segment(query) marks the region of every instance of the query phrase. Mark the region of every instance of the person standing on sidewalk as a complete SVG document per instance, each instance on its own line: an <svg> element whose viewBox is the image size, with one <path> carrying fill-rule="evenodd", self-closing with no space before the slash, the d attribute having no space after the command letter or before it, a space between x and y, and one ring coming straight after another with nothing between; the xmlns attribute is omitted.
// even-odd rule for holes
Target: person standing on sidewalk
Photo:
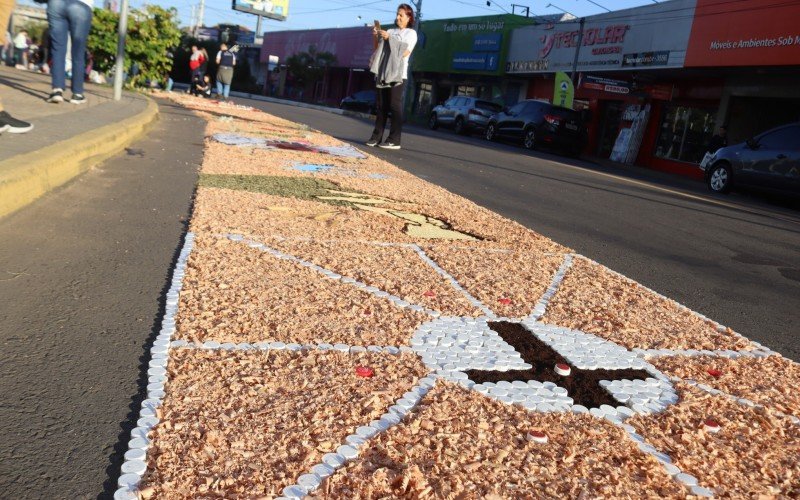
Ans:
<svg viewBox="0 0 800 500"><path fill-rule="evenodd" d="M29 44L27 31L23 29L16 36L13 41L14 47L15 64L17 69L28 69L28 56Z"/></svg>
<svg viewBox="0 0 800 500"><path fill-rule="evenodd" d="M204 61L203 53L199 50L197 45L192 45L191 48L192 53L190 57L189 66L191 74L191 80L193 83L202 80L202 76L201 69L203 65Z"/></svg>
<svg viewBox="0 0 800 500"><path fill-rule="evenodd" d="M48 0L47 11L51 44L52 66L52 91L46 102L59 103L64 101L63 93L66 85L66 63L68 38L71 38L71 53L72 65L71 88L72 93L69 102L75 104L82 104L86 102L84 94L84 87L87 39L91 27L93 0Z"/></svg>
<svg viewBox="0 0 800 500"><path fill-rule="evenodd" d="M367 146L377 146L388 149L400 149L401 134L403 119L403 97L408 75L408 66L409 58L417 42L417 33L412 29L414 24L414 11L409 5L404 3L398 7L396 15L396 28L385 30L379 30L377 26L373 28L374 38L374 48L379 50L379 45L383 43L383 51L389 50L386 45L390 45L390 37L396 42L405 44L406 48L402 55L402 81L389 87L377 87L377 109L375 125L371 138L366 142ZM391 111L391 123L390 132L385 142L381 142L383 137L387 120Z"/></svg>
<svg viewBox="0 0 800 500"><path fill-rule="evenodd" d="M15 133L24 133L33 129L33 125L29 123L14 118L5 111L3 105L2 100L0 100L0 134L4 132ZM15 0L0 0L0 46L4 45L10 41L6 39L8 34L5 28L8 24L9 19L15 3Z"/></svg>
<svg viewBox="0 0 800 500"><path fill-rule="evenodd" d="M216 56L216 62L218 65L218 69L216 77L216 86L218 96L222 96L227 100L229 96L234 70L236 63L236 56L228 47L226 43L221 43L219 51Z"/></svg>

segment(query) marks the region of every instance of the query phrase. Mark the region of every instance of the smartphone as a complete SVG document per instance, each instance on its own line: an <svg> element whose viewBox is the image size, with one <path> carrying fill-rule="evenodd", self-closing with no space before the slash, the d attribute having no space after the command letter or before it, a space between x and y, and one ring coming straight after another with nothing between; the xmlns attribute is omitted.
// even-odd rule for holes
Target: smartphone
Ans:
<svg viewBox="0 0 800 500"><path fill-rule="evenodd" d="M376 30L380 31L381 29L380 21L378 20L374 20L374 26L375 30Z"/></svg>

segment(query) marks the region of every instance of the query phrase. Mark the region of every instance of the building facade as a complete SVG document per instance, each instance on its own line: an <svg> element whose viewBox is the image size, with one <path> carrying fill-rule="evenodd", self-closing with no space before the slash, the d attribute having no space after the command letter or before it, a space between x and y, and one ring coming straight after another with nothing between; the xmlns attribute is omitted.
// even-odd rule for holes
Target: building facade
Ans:
<svg viewBox="0 0 800 500"><path fill-rule="evenodd" d="M507 76L505 70L508 51L512 32L518 28L535 24L534 18L511 15L485 16L424 21L419 29L418 44L412 56L411 69L413 76L413 87L408 89L411 116L425 121L432 108L454 95L466 95L480 97L510 105L525 97L527 80L511 75Z"/></svg>
<svg viewBox="0 0 800 500"><path fill-rule="evenodd" d="M555 71L574 72L576 107L588 109L590 140L585 153L607 158L621 159L648 167L699 177L697 164L706 152L709 140L722 124L727 124L731 143L742 141L772 127L800 119L800 6L800 2L776 2L769 0L743 0L735 3L716 0L672 0L642 7L612 12L586 18L582 32L578 21L521 28L513 31L506 70L509 75L528 78L527 97L552 100Z"/></svg>
<svg viewBox="0 0 800 500"><path fill-rule="evenodd" d="M261 50L260 60L263 66L276 59L281 69L271 75L271 85L276 96L284 97L335 106L345 97L359 90L374 89L374 79L368 70L369 60L373 50L372 26L365 27L269 32L265 33ZM319 81L301 85L295 82L292 75L285 71L285 62L289 57L304 52L308 52L312 49L317 52L334 54L336 60Z"/></svg>

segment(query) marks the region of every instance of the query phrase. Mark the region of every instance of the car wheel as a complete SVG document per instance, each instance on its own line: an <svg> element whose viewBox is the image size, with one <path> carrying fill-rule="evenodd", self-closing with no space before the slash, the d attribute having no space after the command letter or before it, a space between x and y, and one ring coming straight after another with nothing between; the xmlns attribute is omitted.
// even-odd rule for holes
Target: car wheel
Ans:
<svg viewBox="0 0 800 500"><path fill-rule="evenodd" d="M523 140L523 144L525 148L531 150L535 149L536 145L536 138L534 129L530 128L525 131Z"/></svg>
<svg viewBox="0 0 800 500"><path fill-rule="evenodd" d="M455 122L454 126L454 130L456 134L462 135L466 133L466 129L465 125L464 120L462 117L458 117Z"/></svg>
<svg viewBox="0 0 800 500"><path fill-rule="evenodd" d="M435 130L439 127L437 116L434 112L430 117L428 124L428 125L431 130Z"/></svg>
<svg viewBox="0 0 800 500"><path fill-rule="evenodd" d="M494 123L489 123L486 128L485 132L485 136L486 140L490 141L494 141L496 138L497 133L496 128L496 124Z"/></svg>
<svg viewBox="0 0 800 500"><path fill-rule="evenodd" d="M728 193L731 189L733 180L730 166L725 163L718 163L713 165L707 179L708 188L713 192L722 193Z"/></svg>

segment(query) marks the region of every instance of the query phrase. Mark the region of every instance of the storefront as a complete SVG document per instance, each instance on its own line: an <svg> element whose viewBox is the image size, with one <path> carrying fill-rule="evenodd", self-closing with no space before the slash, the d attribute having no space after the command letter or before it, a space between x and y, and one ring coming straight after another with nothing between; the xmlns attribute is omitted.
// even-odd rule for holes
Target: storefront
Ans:
<svg viewBox="0 0 800 500"><path fill-rule="evenodd" d="M345 97L361 90L374 88L374 79L368 70L369 61L373 48L372 26L347 28L269 32L264 34L260 60L262 65L267 65L272 55L273 62L277 56L279 70L272 74L270 80L276 96L336 106ZM316 82L298 82L296 76L286 71L285 61L291 56L310 52L319 53L329 53L335 57L335 61Z"/></svg>
<svg viewBox="0 0 800 500"><path fill-rule="evenodd" d="M587 18L579 48L580 31L577 22L523 28L513 31L506 71L516 76L526 75L529 81L527 97L549 100L553 97L554 71L576 72L576 105L588 108L590 140L585 153L696 177L700 176L697 164L705 153L710 139L722 123L728 125L730 143L739 142L772 127L800 119L800 32L795 20L800 19L800 3L776 3L769 0L744 0L735 4L713 0L676 0Z"/></svg>
<svg viewBox="0 0 800 500"><path fill-rule="evenodd" d="M534 25L534 19L515 15L500 15L424 21L419 34L419 41L413 55L411 68L414 81L413 93L409 97L411 116L419 120L426 120L432 108L454 95L469 95L496 101L508 105L513 104L525 97L526 81L522 78L505 77L504 72L511 31L520 27Z"/></svg>
<svg viewBox="0 0 800 500"><path fill-rule="evenodd" d="M685 68L720 68L727 74L720 101L717 121L729 124L729 133L734 140L743 140L767 129L800 119L800 16L800 2L775 2L771 0L750 0L738 3L735 9L725 7L714 0L697 0L697 7L687 51Z"/></svg>

